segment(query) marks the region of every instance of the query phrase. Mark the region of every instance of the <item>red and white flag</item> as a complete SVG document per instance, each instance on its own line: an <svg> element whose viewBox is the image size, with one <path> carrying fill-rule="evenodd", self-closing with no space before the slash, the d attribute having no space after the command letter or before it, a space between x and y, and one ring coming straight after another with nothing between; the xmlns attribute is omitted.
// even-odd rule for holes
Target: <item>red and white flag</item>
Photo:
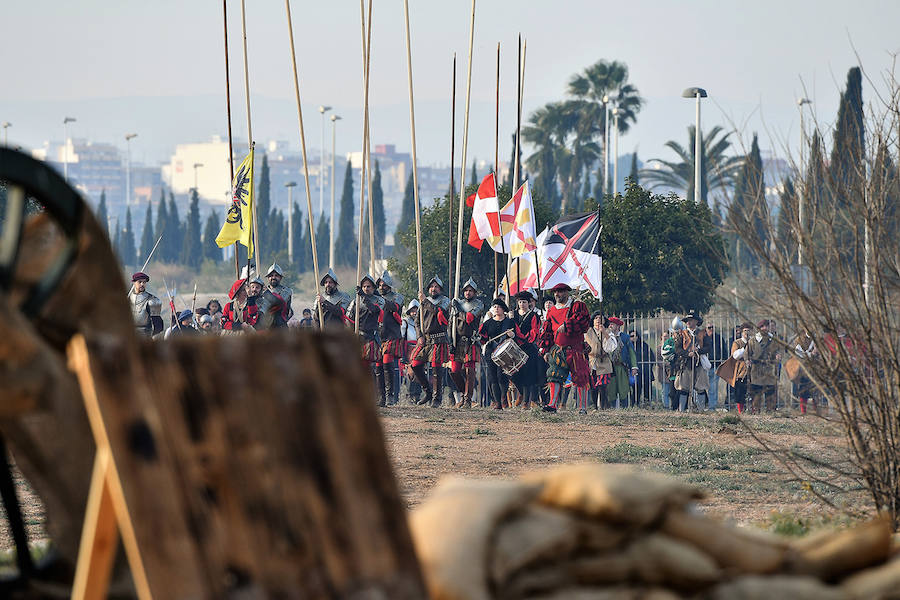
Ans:
<svg viewBox="0 0 900 600"><path fill-rule="evenodd" d="M467 205L473 209L472 218L468 239L468 244L480 250L484 240L494 237L499 238L500 234L500 228L499 205L495 178L493 172L485 177L479 186L476 193L468 197L466 201Z"/></svg>

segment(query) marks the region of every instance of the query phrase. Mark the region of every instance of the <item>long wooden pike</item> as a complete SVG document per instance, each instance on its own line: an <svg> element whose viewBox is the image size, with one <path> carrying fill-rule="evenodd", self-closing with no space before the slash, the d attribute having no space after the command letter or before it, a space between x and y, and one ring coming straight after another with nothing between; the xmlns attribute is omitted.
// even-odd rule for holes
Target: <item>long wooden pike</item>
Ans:
<svg viewBox="0 0 900 600"><path fill-rule="evenodd" d="M366 211L365 195L367 182L366 173L368 164L369 144L369 113L368 108L369 86L369 50L368 45L371 40L371 30L372 0L368 1L368 21L366 17L364 0L360 0L364 83L364 103L363 154L360 171L360 203L359 210L360 214L358 228L358 244L356 284L358 286L362 275L363 234ZM360 309L359 302L354 302L355 308L354 324L355 332L359 333L359 313Z"/></svg>
<svg viewBox="0 0 900 600"><path fill-rule="evenodd" d="M506 258L507 255L503 233L502 221L500 215L499 192L499 109L500 87L500 41L497 45L496 97L495 118L495 164L494 169L495 195L498 199L498 208L497 212L500 231L500 236L501 250L504 257L504 261L506 273L507 301L511 303L511 294L509 276L509 262ZM495 287L499 287L496 276L497 255L495 251Z"/></svg>
<svg viewBox="0 0 900 600"><path fill-rule="evenodd" d="M451 138L450 183L448 197L448 227L449 231L448 240L448 275L447 282L451 282L453 275L453 232L454 228L453 211L453 200L455 189L454 185L455 155L455 117L456 95L456 55L455 51L453 55L452 78L451 105Z"/></svg>
<svg viewBox="0 0 900 600"><path fill-rule="evenodd" d="M414 195L417 260L418 293L423 293L422 254L421 245L420 212L417 172L416 137L412 68L408 0L404 0L404 6L408 76L408 84L410 107L411 141ZM423 312L420 308L418 313L420 318L420 331L423 331Z"/></svg>
<svg viewBox="0 0 900 600"><path fill-rule="evenodd" d="M297 110L300 136L305 187L308 209L308 220L310 235L315 284L318 287L320 281L316 239L310 187L307 155L298 76L290 7L290 0L285 0L291 56ZM320 327L324 329L324 315L321 303L317 302Z"/></svg>
<svg viewBox="0 0 900 600"><path fill-rule="evenodd" d="M457 243L454 297L458 297L460 284L461 266L460 262L462 249L463 211L465 199L465 170L467 146L469 114L471 93L471 80L475 17L476 0L472 0L471 11L468 61L467 74L467 86L464 122L463 144L462 149L459 206L457 225Z"/></svg>
<svg viewBox="0 0 900 600"><path fill-rule="evenodd" d="M367 192L368 223L369 235L370 262L369 273L373 276L377 276L375 273L375 261L376 259L375 248L374 215L372 192L372 186L371 143L369 111L368 100L365 106L366 116L365 120L366 132L366 158ZM367 27L367 38L365 41L364 67L368 75L370 62L372 21L372 5L370 1L369 5Z"/></svg>
<svg viewBox="0 0 900 600"><path fill-rule="evenodd" d="M251 122L250 97L249 77L247 43L246 28L246 21L245 0L241 0L242 33L243 39L243 52L244 74L247 117L248 141L248 148L252 153L254 146ZM261 261L257 212L256 202L251 202L252 216L253 224L251 234L255 257L255 262L258 272ZM251 176L250 179L252 183L253 164L251 162L250 171Z"/></svg>

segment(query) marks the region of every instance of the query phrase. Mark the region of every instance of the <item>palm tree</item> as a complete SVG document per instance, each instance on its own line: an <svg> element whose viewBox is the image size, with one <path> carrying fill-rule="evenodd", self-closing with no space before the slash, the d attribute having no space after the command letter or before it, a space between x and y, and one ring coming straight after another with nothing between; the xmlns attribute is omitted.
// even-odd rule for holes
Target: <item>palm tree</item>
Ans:
<svg viewBox="0 0 900 600"><path fill-rule="evenodd" d="M621 133L626 133L634 121L644 102L635 86L628 82L628 70L626 65L617 61L601 60L586 68L583 72L572 77L568 86L568 93L576 100L572 101L580 114L582 123L592 128L589 134L590 139L607 139L606 111L603 102L603 97L608 97L609 102L621 110L618 126ZM602 179L603 166L601 163L597 175L598 182ZM580 166L587 167L594 163L588 163ZM615 161L619 157L610 157Z"/></svg>
<svg viewBox="0 0 900 600"><path fill-rule="evenodd" d="M553 206L554 210L558 209L558 193L557 180L560 157L564 160L565 140L567 134L560 125L562 112L561 103L550 103L534 111L522 131L522 136L524 140L535 147L535 151L525 159L525 163L529 170L538 172L534 187L540 191L546 200Z"/></svg>
<svg viewBox="0 0 900 600"><path fill-rule="evenodd" d="M725 156L726 151L732 146L729 140L732 131L720 136L724 129L720 126L715 126L707 133L701 136L701 150L703 157L701 165L701 198L704 203L708 203L707 196L709 189L724 191L732 186L744 163L744 156ZM667 161L660 159L653 159L657 166L641 169L640 176L650 189L661 187L684 193L687 198L693 198L694 180L694 147L695 126L688 126L689 143L685 147L672 139L664 145L675 152L679 160L675 161Z"/></svg>

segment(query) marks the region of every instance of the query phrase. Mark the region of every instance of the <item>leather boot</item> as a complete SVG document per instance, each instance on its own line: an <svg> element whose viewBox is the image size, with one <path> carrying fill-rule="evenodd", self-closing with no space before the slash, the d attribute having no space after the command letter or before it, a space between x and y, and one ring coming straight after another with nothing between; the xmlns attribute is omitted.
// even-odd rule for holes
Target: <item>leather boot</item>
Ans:
<svg viewBox="0 0 900 600"><path fill-rule="evenodd" d="M433 393L431 401L431 406L437 408L441 407L443 400L443 367L432 367L431 387Z"/></svg>
<svg viewBox="0 0 900 600"><path fill-rule="evenodd" d="M465 406L470 409L472 405L472 399L475 391L476 375L474 368L467 368L465 371L465 392L464 390Z"/></svg>
<svg viewBox="0 0 900 600"><path fill-rule="evenodd" d="M425 373L425 365L419 365L415 366L411 366L411 371L413 376L426 393L416 401L416 405L423 405L429 403L432 398L432 388Z"/></svg>
<svg viewBox="0 0 900 600"><path fill-rule="evenodd" d="M376 384L379 394L379 398L378 407L386 407L386 392L385 371L382 364L378 364L375 368L375 376Z"/></svg>
<svg viewBox="0 0 900 600"><path fill-rule="evenodd" d="M502 410L503 407L500 398L505 392L499 384L492 384L491 387L492 402L491 405L493 409L498 410Z"/></svg>
<svg viewBox="0 0 900 600"><path fill-rule="evenodd" d="M394 397L396 392L395 387L393 363L385 365L381 365L382 370L384 375L386 403L388 405L396 404Z"/></svg>
<svg viewBox="0 0 900 600"><path fill-rule="evenodd" d="M458 393L459 398L457 400L455 406L457 408L462 408L465 403L464 396L466 385L466 381L463 373L457 372L455 373L451 371L450 373L450 377L454 384Z"/></svg>

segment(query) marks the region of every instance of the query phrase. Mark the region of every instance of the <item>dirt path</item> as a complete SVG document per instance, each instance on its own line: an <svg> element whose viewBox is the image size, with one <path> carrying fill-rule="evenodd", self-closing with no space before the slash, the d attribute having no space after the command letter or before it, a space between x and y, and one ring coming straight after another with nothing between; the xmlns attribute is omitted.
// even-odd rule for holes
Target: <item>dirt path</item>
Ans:
<svg viewBox="0 0 900 600"><path fill-rule="evenodd" d="M461 411L401 407L381 410L389 449L402 494L411 508L420 503L441 475L453 473L469 477L511 477L525 471L568 462L591 461L634 464L637 468L657 470L702 486L711 495L703 508L742 523L768 527L778 520L804 520L837 518L810 496L802 481L794 481L772 455L761 450L744 427L725 413L690 415L644 411L607 411L581 416L564 411L557 415L509 410L500 412L484 409ZM811 417L752 417L750 422L760 434L782 447L798 449L820 456L843 444L837 429L823 420Z"/></svg>

